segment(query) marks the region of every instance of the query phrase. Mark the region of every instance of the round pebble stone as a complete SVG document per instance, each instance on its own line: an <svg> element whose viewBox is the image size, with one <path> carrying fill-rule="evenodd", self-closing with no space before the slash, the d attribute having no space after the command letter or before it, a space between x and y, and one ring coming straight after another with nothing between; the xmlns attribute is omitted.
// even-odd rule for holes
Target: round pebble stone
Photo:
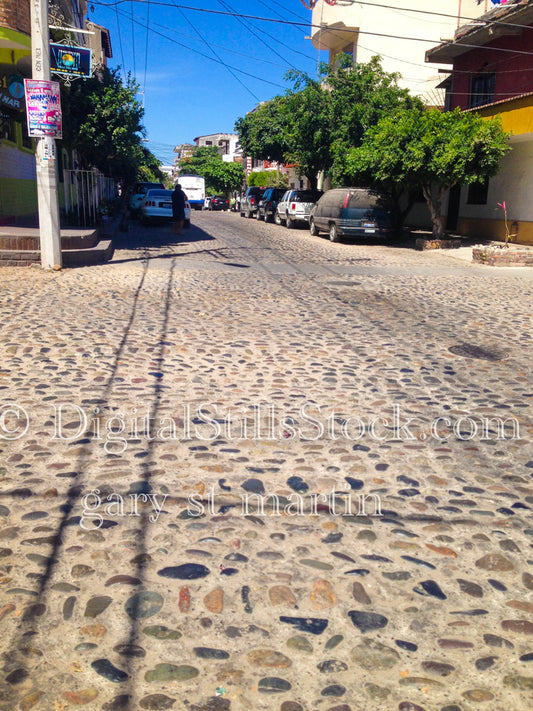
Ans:
<svg viewBox="0 0 533 711"><path fill-rule="evenodd" d="M325 647L326 650L330 650L334 648L340 644L344 639L344 635L337 634L330 638L326 644Z"/></svg>
<svg viewBox="0 0 533 711"><path fill-rule="evenodd" d="M280 711L304 711L304 707L299 703L294 701L284 701L280 707Z"/></svg>
<svg viewBox="0 0 533 711"><path fill-rule="evenodd" d="M85 617L93 618L101 614L113 601L111 597L105 596L95 596L87 602L85 613Z"/></svg>
<svg viewBox="0 0 533 711"><path fill-rule="evenodd" d="M287 668L292 666L292 661L282 653L267 649L258 649L248 653L248 661L254 666L261 666L275 668Z"/></svg>
<svg viewBox="0 0 533 711"><path fill-rule="evenodd" d="M172 630L162 625L154 625L143 628L143 633L149 636L154 637L157 639L172 639L170 640L179 639L182 635L182 633L176 630Z"/></svg>
<svg viewBox="0 0 533 711"><path fill-rule="evenodd" d="M193 650L196 657L203 659L208 659L221 660L228 659L230 655L227 651L213 648L203 647L195 647Z"/></svg>
<svg viewBox="0 0 533 711"><path fill-rule="evenodd" d="M169 697L164 694L152 694L141 699L139 703L141 708L153 711L160 711L172 708L176 701L176 700Z"/></svg>
<svg viewBox="0 0 533 711"><path fill-rule="evenodd" d="M145 681L150 682L181 681L195 678L199 673L198 669L192 666L186 665L181 665L179 666L168 663L160 663L153 669L148 670L145 674Z"/></svg>
<svg viewBox="0 0 533 711"><path fill-rule="evenodd" d="M399 711L426 711L424 708L412 702L406 701L400 703L398 707Z"/></svg>
<svg viewBox="0 0 533 711"><path fill-rule="evenodd" d="M275 677L265 677L260 680L258 686L258 690L263 693L273 694L278 693L283 693L288 691L292 688L291 684L287 681L281 678Z"/></svg>
<svg viewBox="0 0 533 711"><path fill-rule="evenodd" d="M125 711L130 708L131 700L131 695L127 694L122 694L114 697L111 701L104 703L102 707L102 711Z"/></svg>
<svg viewBox="0 0 533 711"><path fill-rule="evenodd" d="M119 644L114 647L114 651L118 654L124 657L129 658L141 658L145 657L146 653L143 647L133 644Z"/></svg>
<svg viewBox="0 0 533 711"><path fill-rule="evenodd" d="M374 613L362 611L349 611L348 614L354 626L355 626L364 634L367 632L383 628L388 624L388 619L384 616L377 613Z"/></svg>
<svg viewBox="0 0 533 711"><path fill-rule="evenodd" d="M322 662L317 665L317 669L322 673L338 673L346 671L348 669L348 665L340 660L327 660Z"/></svg>
<svg viewBox="0 0 533 711"><path fill-rule="evenodd" d="M310 641L305 636L301 635L296 635L287 639L286 645L291 649L306 653L313 653L313 647Z"/></svg>
<svg viewBox="0 0 533 711"><path fill-rule="evenodd" d="M395 644L399 647L408 651L412 651L413 652L417 651L418 647L416 644L407 641L401 640L395 640Z"/></svg>
<svg viewBox="0 0 533 711"><path fill-rule="evenodd" d="M125 609L128 615L134 620L147 618L156 614L162 608L164 601L163 597L159 593L148 591L144 591L135 594L126 601L125 605Z"/></svg>
<svg viewBox="0 0 533 711"><path fill-rule="evenodd" d="M330 696L335 697L339 697L343 696L346 692L346 688L343 686L338 684L334 684L324 688L321 692L321 696L330 697Z"/></svg>
<svg viewBox="0 0 533 711"><path fill-rule="evenodd" d="M440 711L462 711L461 707L458 706L454 704L453 705L449 705L442 708Z"/></svg>
<svg viewBox="0 0 533 711"><path fill-rule="evenodd" d="M494 699L494 695L486 690L480 689L466 690L462 695L466 699L478 703L489 701Z"/></svg>
<svg viewBox="0 0 533 711"><path fill-rule="evenodd" d="M192 563L189 563L178 566L173 566L164 568L158 571L158 575L162 577L174 579L182 579L191 580L205 577L210 574L210 570L204 565Z"/></svg>
<svg viewBox="0 0 533 711"><path fill-rule="evenodd" d="M126 681L129 677L127 673L114 666L108 659L103 658L96 660L91 663L91 666L97 673L110 681L118 683Z"/></svg>

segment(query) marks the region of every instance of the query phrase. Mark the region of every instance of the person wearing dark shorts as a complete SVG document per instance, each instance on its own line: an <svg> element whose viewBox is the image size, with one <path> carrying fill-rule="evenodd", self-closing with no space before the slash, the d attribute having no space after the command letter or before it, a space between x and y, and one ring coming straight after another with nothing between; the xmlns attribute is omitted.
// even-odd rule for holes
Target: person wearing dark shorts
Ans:
<svg viewBox="0 0 533 711"><path fill-rule="evenodd" d="M187 198L180 185L178 182L172 194L172 208L174 223L173 228L173 232L178 235L183 235L183 226L185 218L185 205Z"/></svg>

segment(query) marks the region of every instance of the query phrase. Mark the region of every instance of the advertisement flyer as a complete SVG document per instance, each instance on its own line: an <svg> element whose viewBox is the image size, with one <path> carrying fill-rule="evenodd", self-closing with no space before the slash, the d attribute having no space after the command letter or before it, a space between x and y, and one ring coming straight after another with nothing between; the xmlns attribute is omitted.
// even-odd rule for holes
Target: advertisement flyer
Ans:
<svg viewBox="0 0 533 711"><path fill-rule="evenodd" d="M59 83L45 80L24 79L26 98L26 109L28 125L28 133L30 137L40 137L47 136L53 138L62 138L62 120Z"/></svg>

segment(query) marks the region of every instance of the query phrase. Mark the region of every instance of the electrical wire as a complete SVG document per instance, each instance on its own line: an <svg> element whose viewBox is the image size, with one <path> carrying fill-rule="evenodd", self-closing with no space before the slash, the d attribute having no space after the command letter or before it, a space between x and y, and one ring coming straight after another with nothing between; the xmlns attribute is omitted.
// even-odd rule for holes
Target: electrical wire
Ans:
<svg viewBox="0 0 533 711"><path fill-rule="evenodd" d="M125 64L123 47L121 30L120 29L120 24L118 14L119 16L118 6L115 5L115 10L119 40L119 44L121 53L122 63L122 70L124 75L124 79L126 79L126 71Z"/></svg>
<svg viewBox="0 0 533 711"><path fill-rule="evenodd" d="M147 75L148 53L149 36L150 16L150 2L148 2L147 10L146 31L145 57L144 75L143 90L143 109L145 102L146 85Z"/></svg>
<svg viewBox="0 0 533 711"><path fill-rule="evenodd" d="M199 51L180 42L175 39L156 30L151 27L150 32L167 40L174 44L190 51L203 57L203 58L221 65L222 62ZM252 78L280 89L287 89L283 86L258 75L252 74L236 67L229 65L236 72ZM139 20L133 20L136 24L146 29L146 25ZM118 13L126 18L129 18L128 14L119 10Z"/></svg>
<svg viewBox="0 0 533 711"><path fill-rule="evenodd" d="M179 5L180 8L195 11L235 17L238 19L249 19L280 24L286 24L296 26L300 26L304 24L291 21L237 13L226 11L213 10L183 5ZM426 43L430 43L434 45L440 45L442 41L429 38L411 37L407 36L358 30L358 35L364 35L382 37L390 39L396 39ZM473 48L477 49L482 48L485 50L509 53L517 55L533 56L533 52L500 48L483 45L468 44L461 42L460 46L468 49ZM114 0L114 2L107 3L94 0L94 4L110 7L126 2L128 0ZM176 4L165 2L162 0L149 0L152 4L175 8ZM525 29L523 25L515 25L491 20L490 24L504 25L513 27L518 26L522 29ZM320 25L305 23L308 26L320 28ZM430 14L443 14L430 11L417 11L418 12L427 12ZM134 0L142 4L148 1L148 0ZM221 4L222 0L217 0ZM450 15L443 16L456 17Z"/></svg>
<svg viewBox="0 0 533 711"><path fill-rule="evenodd" d="M135 42L134 22L133 9L133 0L130 0L131 16L132 38L132 46L133 68L133 75L136 76L136 68L135 63L136 65L135 57L136 59Z"/></svg>
<svg viewBox="0 0 533 711"><path fill-rule="evenodd" d="M502 21L496 19L480 20L480 17L474 17L458 16L454 14L436 12L431 10L424 10L412 8L403 8L393 7L389 5L367 2L363 0L357 0L359 5L367 5L373 7L379 7L387 9L399 9L410 12L440 16L449 18L466 20L470 22L483 22L486 26L497 25L519 28L524 30L524 25ZM220 15L227 15L247 19L251 19L280 24L278 23L320 28L320 25L307 22L298 22L287 20L283 20L228 11L222 11L179 4L181 9ZM110 7L127 2L131 0L114 0L111 2L98 2L95 0L92 4ZM150 1L154 4L171 7L175 5L161 0L136 0L134 2L143 3ZM435 40L420 40L425 41L435 42Z"/></svg>
<svg viewBox="0 0 533 711"><path fill-rule="evenodd" d="M247 31L255 37L271 51L284 61L290 68L295 69L295 67L282 56L278 51L273 48L252 28L243 21L239 15L230 11L231 9L221 0L217 0L218 4L225 8L228 12L227 14L234 16L240 24L244 26Z"/></svg>
<svg viewBox="0 0 533 711"><path fill-rule="evenodd" d="M228 71L258 103L260 101L259 97L242 81L228 64L221 59L221 58L188 18L182 10L178 6L178 11L185 20L218 61L223 64Z"/></svg>

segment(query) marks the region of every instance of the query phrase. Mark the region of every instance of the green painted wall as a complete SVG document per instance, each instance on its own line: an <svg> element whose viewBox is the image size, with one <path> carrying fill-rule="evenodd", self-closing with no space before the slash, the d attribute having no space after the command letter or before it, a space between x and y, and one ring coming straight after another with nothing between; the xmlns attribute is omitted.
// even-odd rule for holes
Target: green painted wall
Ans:
<svg viewBox="0 0 533 711"><path fill-rule="evenodd" d="M37 211L37 202L36 181L10 178L0 178L0 216L21 216L35 214Z"/></svg>

